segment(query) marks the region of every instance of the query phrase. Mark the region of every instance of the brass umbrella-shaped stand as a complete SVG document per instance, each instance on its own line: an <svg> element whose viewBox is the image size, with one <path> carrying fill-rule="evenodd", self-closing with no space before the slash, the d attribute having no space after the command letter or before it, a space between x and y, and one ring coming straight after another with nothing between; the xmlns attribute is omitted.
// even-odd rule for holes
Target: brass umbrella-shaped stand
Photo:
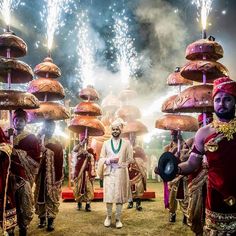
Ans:
<svg viewBox="0 0 236 236"><path fill-rule="evenodd" d="M228 75L227 67L216 61L223 57L223 49L221 45L215 41L214 37L211 36L207 39L206 37L195 42L189 45L186 50L186 59L190 60L186 64L181 70L181 75L185 78L202 84L198 85L194 85L191 90L195 90L194 93L191 91L183 91L184 94L181 94L177 99L176 106L176 110L183 110L180 112L188 112L191 106L187 109L183 108L186 107L182 101L186 99L186 93L188 98L192 97L199 97L201 92L205 94L202 97L202 103L192 103L192 112L203 112L203 125L206 125L206 114L209 110L213 111L213 101L211 97L210 98L212 86L208 85L213 83L215 79ZM206 90L208 90L208 95L207 97ZM192 93L191 95L188 93Z"/></svg>
<svg viewBox="0 0 236 236"><path fill-rule="evenodd" d="M87 88L82 89L79 94L79 98L83 99L84 101L80 103L75 107L74 111L75 115L70 122L69 127L68 125L69 130L70 130L78 135L82 135L85 139L87 139L92 136L103 136L105 133L105 128L101 121L97 118L97 116L101 116L102 114L101 108L93 101L97 101L99 99L99 95L95 89L91 87L87 87ZM70 185L71 177L69 172L69 174L69 187L70 189ZM84 149L87 149L87 143L84 144ZM69 170L70 168L70 162L69 164Z"/></svg>
<svg viewBox="0 0 236 236"><path fill-rule="evenodd" d="M34 123L41 122L45 120L63 120L68 119L70 115L66 108L61 104L56 101L64 99L65 95L64 89L60 83L55 79L61 76L61 72L59 68L54 64L51 58L48 57L43 60L43 62L35 66L34 71L37 77L36 79L29 83L28 91L36 96L40 101L40 108L33 110L28 111L29 121L30 123Z"/></svg>
<svg viewBox="0 0 236 236"><path fill-rule="evenodd" d="M192 121L193 121L193 126L196 127L197 122L195 118L189 116L187 117L179 114L180 111L175 110L176 108L176 99L177 99L179 95L178 94L174 95L173 95L166 99L162 105L162 109L161 107L162 112L169 113L178 113L178 114L169 115L165 115L157 119L156 122L155 127L160 129L169 130L174 130L178 131L178 152L180 152L181 146L181 138L180 140L181 131L196 131L196 129L193 130L193 127L189 127L187 122L184 127L183 125L188 119ZM181 68L180 67L176 67L175 71L170 74L167 79L167 85L170 86L174 86L179 87L179 93L180 95L182 86L192 85L192 81L185 79L180 73Z"/></svg>
<svg viewBox="0 0 236 236"><path fill-rule="evenodd" d="M7 84L7 89L4 90L0 90L0 95L1 101L0 106L0 110L9 110L10 122L9 136L12 144L13 142L13 134L12 130L13 125L12 114L12 110L16 110L17 108L28 109L35 109L39 107L39 102L37 98L33 95L29 93L21 91L12 90L12 84L16 84L27 83L33 79L33 72L29 65L15 58L26 56L27 50L27 46L25 42L20 38L15 35L12 31L8 31L0 35L0 82Z"/></svg>
<svg viewBox="0 0 236 236"><path fill-rule="evenodd" d="M72 131L78 134L83 134L86 139L90 136L100 136L104 135L105 131L105 129L103 125L99 119L97 119L97 116L101 116L102 114L101 108L95 103L93 102L99 99L99 95L93 87L89 86L88 87L81 90L79 94L79 97L84 100L84 101L78 104L75 109L74 112L76 114L73 119L72 119L68 128Z"/></svg>

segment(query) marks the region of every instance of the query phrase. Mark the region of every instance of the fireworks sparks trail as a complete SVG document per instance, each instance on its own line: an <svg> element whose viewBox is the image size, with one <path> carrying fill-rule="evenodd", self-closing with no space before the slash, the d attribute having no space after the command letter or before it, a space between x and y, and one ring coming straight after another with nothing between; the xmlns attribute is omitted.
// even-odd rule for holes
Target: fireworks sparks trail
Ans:
<svg viewBox="0 0 236 236"><path fill-rule="evenodd" d="M203 38L206 38L206 34L207 20L209 14L212 8L211 8L213 0L194 0L191 2L197 6L197 7L201 12L201 21L203 33Z"/></svg>
<svg viewBox="0 0 236 236"><path fill-rule="evenodd" d="M128 25L129 19L126 15L126 13L124 9L120 14L117 14L114 18L115 22L113 32L114 30L115 35L113 40L113 44L116 51L116 55L118 67L121 73L121 80L123 84L128 85L130 77L135 76L139 68L138 57L137 53L134 47L134 39L130 36L129 32L129 28Z"/></svg>
<svg viewBox="0 0 236 236"><path fill-rule="evenodd" d="M71 11L70 6L70 2L71 4L72 0L44 0L45 2L45 6L43 7L43 11L41 14L41 18L43 22L46 17L47 37L47 47L50 54L52 47L54 36L54 35L59 29L59 28L65 24L62 18L62 14L65 14L70 12Z"/></svg>
<svg viewBox="0 0 236 236"><path fill-rule="evenodd" d="M93 87L95 82L94 80L95 74L94 76L95 62L94 60L96 48L94 42L92 42L91 38L92 38L89 31L90 27L89 23L90 24L87 11L81 11L81 12L77 17L77 27L78 31L77 36L77 49L76 47L78 58L78 67L76 68L78 75L82 82L84 88L88 85L93 85Z"/></svg>
<svg viewBox="0 0 236 236"><path fill-rule="evenodd" d="M7 27L9 29L11 21L11 12L19 5L20 1L21 0L1 0L0 5L0 10Z"/></svg>

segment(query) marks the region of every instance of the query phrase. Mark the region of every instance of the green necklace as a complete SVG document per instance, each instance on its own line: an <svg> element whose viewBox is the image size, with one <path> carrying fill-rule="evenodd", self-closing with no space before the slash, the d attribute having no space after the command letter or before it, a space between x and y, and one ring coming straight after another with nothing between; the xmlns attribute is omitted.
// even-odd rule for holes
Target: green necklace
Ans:
<svg viewBox="0 0 236 236"><path fill-rule="evenodd" d="M119 152L121 148L122 143L122 139L121 138L117 149L114 148L113 140L111 138L111 144L112 150L115 154L119 153Z"/></svg>

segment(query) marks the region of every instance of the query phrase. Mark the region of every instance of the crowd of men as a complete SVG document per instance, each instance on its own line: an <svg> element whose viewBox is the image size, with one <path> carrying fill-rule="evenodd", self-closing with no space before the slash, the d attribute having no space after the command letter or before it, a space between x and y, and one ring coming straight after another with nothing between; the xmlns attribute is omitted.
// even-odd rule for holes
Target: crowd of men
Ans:
<svg viewBox="0 0 236 236"><path fill-rule="evenodd" d="M51 120L45 121L38 137L24 129L27 123L27 114L23 109L18 109L14 112L13 119L14 131L6 135L0 128L0 154L1 158L0 193L0 222L4 233L10 236L14 236L15 227L18 225L19 229L19 235L23 236L27 235L27 230L30 223L33 218L34 209L39 218L39 223L38 227L42 228L46 227L47 231L54 231L54 220L58 212L60 193L63 177L63 149L61 144L52 138L55 128L55 122ZM13 136L13 143L10 143L11 138L8 136Z"/></svg>
<svg viewBox="0 0 236 236"><path fill-rule="evenodd" d="M236 157L235 153L236 141L236 120L235 115L236 93L236 82L227 77L221 77L214 82L213 95L215 118L207 117L208 124L198 130L194 138L184 141L177 131L172 131L172 141L164 150L173 153L179 161L178 172L173 180L164 184L164 193L165 207L169 209L169 222L175 222L176 216L177 202L179 201L183 215L183 222L189 225L196 235L236 235ZM26 132L25 127L27 123L27 113L21 109L17 109L13 115L14 132L5 135L1 128L0 130L0 221L3 232L7 232L9 236L14 236L14 229L18 224L20 236L27 235L27 229L33 217L34 209L39 218L39 228L46 228L48 232L54 230L54 220L58 212L60 194L63 177L63 149L61 144L53 138L55 127L55 122L50 120L44 122L43 126L37 137L33 134ZM121 119L116 119L111 126L111 138L104 143L99 158L96 154L88 145L88 139L82 135L78 144L73 148L72 157L74 188L74 195L80 211L85 201L85 211L91 211L91 202L94 196L93 182L97 174L103 181L103 200L106 205L107 214L104 221L104 226L109 228L112 224L112 215L113 203L115 207L115 228L122 228L121 216L123 204L128 202L128 208L133 208L133 201L136 201L136 210L142 211L141 198L146 188L146 173L145 164L146 156L142 149L136 145L134 139L130 140L121 137L122 129L125 124ZM203 120L203 116L199 116L200 127ZM9 140L13 134L13 145ZM95 163L98 159L97 169L95 171ZM176 147L178 138L180 147Z"/></svg>

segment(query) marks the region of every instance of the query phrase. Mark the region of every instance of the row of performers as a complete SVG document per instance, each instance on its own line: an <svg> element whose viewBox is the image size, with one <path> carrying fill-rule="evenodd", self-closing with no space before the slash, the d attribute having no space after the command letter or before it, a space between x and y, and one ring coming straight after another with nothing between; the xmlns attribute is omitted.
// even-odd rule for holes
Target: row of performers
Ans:
<svg viewBox="0 0 236 236"><path fill-rule="evenodd" d="M19 235L23 236L27 234L27 229L33 217L34 207L36 213L40 219L40 225L44 227L47 220L47 231L54 231L54 220L58 211L60 194L63 178L63 146L53 138L53 133L55 129L55 121L45 121L38 137L24 129L27 123L27 114L23 109L18 109L14 112L13 119L14 130L7 135L0 129L0 206L0 224L5 235L13 236L15 227L18 225L19 229ZM8 136L13 136L13 144L10 143Z"/></svg>
<svg viewBox="0 0 236 236"><path fill-rule="evenodd" d="M236 174L235 170L236 162L235 154L236 138L236 120L235 115L236 93L236 82L227 77L223 77L214 81L213 92L214 109L217 119L213 120L210 124L199 129L195 136L187 161L183 160L178 166L178 178L170 184L170 195L168 199L172 222L175 217L175 208L171 206L172 197L177 194L176 187L181 185L183 175L192 175L189 188L189 204L194 211L186 216L192 220L193 228L196 217L201 219L200 230L196 229L195 233L199 235L203 234L203 224L205 235L236 235ZM21 235L26 235L27 226L32 218L32 185L36 174L36 187L35 194L36 212L40 218L40 227L44 227L47 216L47 229L52 230L55 216L58 209L59 190L62 182L62 169L63 157L52 165L57 154L62 153L62 149L59 143L51 141L53 131L55 127L54 122L50 121L45 123L40 135L44 142L39 142L36 137L23 131L27 120L25 111L19 110L14 113L14 123L17 135L14 140L14 149L10 145L2 132L1 135L1 170L0 193L1 213L0 218L3 229L12 233L11 229L18 223ZM104 143L98 163L97 174L104 182L104 200L108 212L103 226L110 227L112 218L112 205L116 205L115 223L117 228L122 228L121 217L122 206L131 198L129 167L135 162L131 142L120 137L123 125L122 120L115 120L112 125L112 138ZM95 157L92 150L81 148L82 144L74 148L75 155L74 170L75 196L80 203L84 197L89 202L89 197L84 196L95 175L92 161ZM206 190L204 194L204 183L206 183ZM80 170L91 170L86 173ZM204 165L204 155L207 161ZM175 156L181 156L178 152ZM202 200L204 195L206 200ZM18 216L16 221L16 212Z"/></svg>
<svg viewBox="0 0 236 236"><path fill-rule="evenodd" d="M33 217L33 213L34 209L39 218L39 228L46 227L47 231L54 231L54 220L58 212L60 195L63 179L63 147L53 136L55 128L55 122L51 120L45 121L42 128L37 136L25 130L27 122L27 113L21 109L17 109L14 113L13 118L14 132L12 132L13 137L13 146L9 141L8 136L0 129L0 195L0 222L3 232L11 236L13 236L15 228L18 224L20 236L27 235L27 229ZM111 125L112 133L112 138L104 144L102 150L98 165L98 174L104 181L104 200L107 204L108 215L104 224L106 226L111 226L112 203L116 203L116 227L121 229L122 225L120 218L123 203L130 201L129 208L133 205L132 199L136 198L136 210L142 210L140 198L146 188L146 174L145 163L146 157L142 148L138 147L133 148L129 141L120 137L123 125L122 120L118 119ZM80 210L82 206L82 202L86 202L85 211L91 211L90 202L94 198L93 185L93 181L96 176L95 165L96 155L92 148L87 147L88 141L85 137L81 137L81 141L73 149L72 153L73 159L72 164L73 168L74 194Z"/></svg>

